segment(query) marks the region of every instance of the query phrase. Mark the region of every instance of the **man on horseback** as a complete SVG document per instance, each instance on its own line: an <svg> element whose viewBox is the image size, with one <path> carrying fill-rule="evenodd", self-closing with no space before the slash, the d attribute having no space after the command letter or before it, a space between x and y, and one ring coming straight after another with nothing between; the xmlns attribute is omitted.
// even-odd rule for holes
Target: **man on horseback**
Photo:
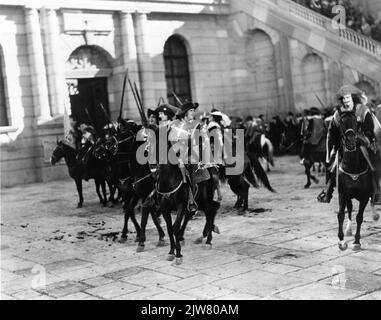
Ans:
<svg viewBox="0 0 381 320"><path fill-rule="evenodd" d="M340 120L343 114L349 112L355 114L358 122L358 132L356 132L357 137L361 140L367 149L363 149L364 157L368 160L370 168L375 168L376 156L377 149L374 131L374 125L372 117L368 108L366 105L366 98L358 88L348 85L341 88L337 94L336 97L340 102L331 122L328 130L327 145L327 163L329 166L329 173L328 177L327 190L323 190L318 197L318 202L328 203L331 201L336 182L337 160L335 162L336 154L340 149L341 144L340 141ZM377 171L372 169L374 181L375 198L374 201L378 203L380 196L379 177ZM338 156L341 156L340 151Z"/></svg>
<svg viewBox="0 0 381 320"><path fill-rule="evenodd" d="M301 164L304 164L305 161L311 161L310 156L311 149L321 144L323 138L325 138L327 129L326 128L324 120L320 112L315 106L310 109L310 116L306 120L303 125L302 132L303 130L303 144L301 154Z"/></svg>
<svg viewBox="0 0 381 320"><path fill-rule="evenodd" d="M188 170L193 171L194 164L189 164L188 158L189 148L189 140L193 139L195 130L200 127L201 123L195 120L195 111L199 105L198 103L186 102L176 114L178 119L171 124L171 129L169 133L168 139L174 144L173 147L178 160L178 165L181 172L184 184L188 184L189 186L188 208L191 214L194 214L197 210L197 206L195 202L194 185L193 187L192 178L189 173L185 164L188 164Z"/></svg>
<svg viewBox="0 0 381 320"><path fill-rule="evenodd" d="M95 138L96 134L95 130L92 126L85 124L81 124L80 129L82 133L81 146L78 153L78 157L80 161L84 164L84 177L83 175L84 180L88 181L90 178L87 166L92 148L95 144Z"/></svg>

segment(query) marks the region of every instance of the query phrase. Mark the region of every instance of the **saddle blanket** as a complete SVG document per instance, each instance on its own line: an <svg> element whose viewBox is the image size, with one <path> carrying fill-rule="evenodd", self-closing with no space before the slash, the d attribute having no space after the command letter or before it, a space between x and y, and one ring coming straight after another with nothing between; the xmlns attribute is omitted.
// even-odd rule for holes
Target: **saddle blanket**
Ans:
<svg viewBox="0 0 381 320"><path fill-rule="evenodd" d="M197 165L191 165L189 169L189 173L190 175L192 180L192 184L195 185L202 182L209 180L211 177L209 173L208 169L204 168L197 170Z"/></svg>

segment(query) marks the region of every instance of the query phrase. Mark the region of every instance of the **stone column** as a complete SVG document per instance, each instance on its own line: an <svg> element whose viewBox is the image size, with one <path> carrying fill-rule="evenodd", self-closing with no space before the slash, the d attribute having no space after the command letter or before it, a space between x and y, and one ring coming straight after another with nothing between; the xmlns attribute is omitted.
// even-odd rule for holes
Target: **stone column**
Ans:
<svg viewBox="0 0 381 320"><path fill-rule="evenodd" d="M135 35L137 51L137 58L139 70L140 78L140 85L142 93L142 97L144 105L147 108L156 106L154 88L153 67L151 58L148 51L147 23L147 13L142 13L140 12L135 14Z"/></svg>
<svg viewBox="0 0 381 320"><path fill-rule="evenodd" d="M122 49L123 55L123 66L125 71L128 67L129 75L131 81L136 81L139 85L139 78L137 56L135 37L135 33L132 14L131 12L120 12L121 22ZM123 113L123 118L131 118L135 120L141 119L140 118L137 107L132 93L127 82L124 102ZM124 83L122 77L120 83ZM121 97L121 92L120 94L119 102Z"/></svg>
<svg viewBox="0 0 381 320"><path fill-rule="evenodd" d="M68 104L69 102L65 80L65 75L64 66L65 60L60 53L62 52L60 44L59 25L56 9L46 9L44 16L44 31L46 46L46 60L48 80L49 95L51 104L52 116L64 114L65 108L65 104Z"/></svg>
<svg viewBox="0 0 381 320"><path fill-rule="evenodd" d="M33 100L35 116L37 124L50 120L51 120L51 116L49 104L47 83L43 49L41 36L41 32L38 12L36 8L31 8L25 7L25 13L27 37L29 62Z"/></svg>

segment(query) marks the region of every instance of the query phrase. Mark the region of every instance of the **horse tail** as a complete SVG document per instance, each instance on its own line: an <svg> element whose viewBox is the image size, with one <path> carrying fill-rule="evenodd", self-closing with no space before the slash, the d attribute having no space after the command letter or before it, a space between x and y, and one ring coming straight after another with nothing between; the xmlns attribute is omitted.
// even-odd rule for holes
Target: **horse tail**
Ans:
<svg viewBox="0 0 381 320"><path fill-rule="evenodd" d="M266 173L262 167L259 161L256 157L252 157L251 160L251 165L253 166L254 170L255 173L259 180L268 190L272 192L276 192L271 186Z"/></svg>
<svg viewBox="0 0 381 320"><path fill-rule="evenodd" d="M254 188L258 188L259 186L256 178L252 170L250 163L246 166L246 167L244 171L244 177L252 184Z"/></svg>
<svg viewBox="0 0 381 320"><path fill-rule="evenodd" d="M274 149L273 145L269 139L265 137L264 142L265 140L265 145L267 148L267 160L274 168L274 159L273 157L274 153Z"/></svg>

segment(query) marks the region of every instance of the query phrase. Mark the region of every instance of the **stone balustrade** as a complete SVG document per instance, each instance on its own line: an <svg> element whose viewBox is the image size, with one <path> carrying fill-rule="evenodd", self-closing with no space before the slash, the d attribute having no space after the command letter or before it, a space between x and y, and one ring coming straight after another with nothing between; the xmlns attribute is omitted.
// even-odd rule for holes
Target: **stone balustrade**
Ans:
<svg viewBox="0 0 381 320"><path fill-rule="evenodd" d="M340 28L336 30L332 26L332 20L322 15L291 0L276 0L277 5L288 11L291 15L297 16L325 30L325 32L330 32L331 34L335 34L341 38L366 51L374 55L381 56L381 46L377 42L372 39L361 34L349 28Z"/></svg>

